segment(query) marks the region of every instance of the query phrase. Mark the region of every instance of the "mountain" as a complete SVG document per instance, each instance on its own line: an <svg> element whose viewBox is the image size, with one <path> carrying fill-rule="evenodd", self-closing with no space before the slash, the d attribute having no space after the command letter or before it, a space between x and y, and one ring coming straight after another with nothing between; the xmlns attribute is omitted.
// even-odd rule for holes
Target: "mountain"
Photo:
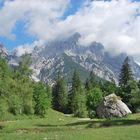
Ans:
<svg viewBox="0 0 140 140"><path fill-rule="evenodd" d="M44 81L53 82L52 80L54 80L58 75L58 73L62 73L67 81L71 81L71 76L72 76L75 69L77 69L77 70L81 76L81 78L84 82L85 81L89 74L89 71L88 71L83 67L77 63L72 60L72 58L64 53L64 54L61 55L57 57L54 57L53 62L51 61L52 60L48 61L48 65L46 62L47 65L41 69L40 73L39 74L38 78Z"/></svg>
<svg viewBox="0 0 140 140"><path fill-rule="evenodd" d="M82 80L85 80L88 76L90 71L94 71L94 72L97 76L110 81L114 80L117 84L118 81L120 69L123 62L127 55L125 54L121 54L117 56L113 56L109 54L111 53L106 52L103 45L97 42L93 42L91 45L87 46L83 46L79 45L78 41L80 37L80 34L76 33L75 34L68 38L63 40L58 40L51 42L47 43L44 47L44 45L40 46L36 46L30 51L28 52L31 54L32 60L32 64L31 68L33 69L33 78L36 80L41 80L45 82L53 83L54 80L58 73L58 72L63 73L67 80L69 80L75 68L79 70ZM132 57L130 57L130 64L132 68L135 78L139 79L140 77L140 66L136 63ZM15 49L13 54L10 59L9 63L12 64L16 64L19 59L19 56L16 56L16 49Z"/></svg>

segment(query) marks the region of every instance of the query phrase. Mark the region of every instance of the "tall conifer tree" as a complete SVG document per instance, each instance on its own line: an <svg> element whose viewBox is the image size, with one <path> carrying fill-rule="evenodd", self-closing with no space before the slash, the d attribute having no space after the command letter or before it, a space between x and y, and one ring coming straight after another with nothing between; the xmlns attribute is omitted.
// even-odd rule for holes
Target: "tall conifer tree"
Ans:
<svg viewBox="0 0 140 140"><path fill-rule="evenodd" d="M66 113L67 109L66 111L67 107L68 100L67 97L66 85L64 79L59 76L61 75L58 75L58 77L56 81L56 83L53 88L53 90L52 97L53 95L52 99L53 97L52 103L53 101L53 108L58 111L65 113Z"/></svg>
<svg viewBox="0 0 140 140"><path fill-rule="evenodd" d="M74 115L78 117L82 117L86 116L86 97L85 92L80 79L78 72L75 70L73 75L72 82L72 87L70 97L70 107L73 114L74 112Z"/></svg>
<svg viewBox="0 0 140 140"><path fill-rule="evenodd" d="M128 83L128 81L133 80L133 76L131 68L129 64L129 60L130 62L129 57L126 57L126 58L123 63L121 70L119 81L119 85L122 87L127 85Z"/></svg>

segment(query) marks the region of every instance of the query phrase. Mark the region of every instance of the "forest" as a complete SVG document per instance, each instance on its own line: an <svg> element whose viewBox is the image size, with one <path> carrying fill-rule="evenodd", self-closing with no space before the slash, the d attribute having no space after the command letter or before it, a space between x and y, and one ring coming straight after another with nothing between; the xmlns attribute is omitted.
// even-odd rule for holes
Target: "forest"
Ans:
<svg viewBox="0 0 140 140"><path fill-rule="evenodd" d="M81 81L80 76L77 70L75 69L71 78L71 82L67 83L62 73L58 73L58 75L53 86L48 85L42 82L36 82L31 78L32 72L30 68L31 63L31 59L29 55L24 55L19 63L19 65L15 67L8 66L7 60L1 57L0 62L0 120L10 119L11 116L22 115L35 115L43 117L47 116L47 109L51 108L57 111L67 114L72 114L76 117L83 117L96 118L97 116L96 111L97 107L100 103L104 97L114 92L118 97L120 97L123 102L127 104L127 105L133 113L139 112L140 106L140 81L136 81L133 77L133 73L129 64L129 58L127 57L122 65L120 72L119 82L118 86L114 81L107 81L100 79L91 71L89 76L86 81Z"/></svg>

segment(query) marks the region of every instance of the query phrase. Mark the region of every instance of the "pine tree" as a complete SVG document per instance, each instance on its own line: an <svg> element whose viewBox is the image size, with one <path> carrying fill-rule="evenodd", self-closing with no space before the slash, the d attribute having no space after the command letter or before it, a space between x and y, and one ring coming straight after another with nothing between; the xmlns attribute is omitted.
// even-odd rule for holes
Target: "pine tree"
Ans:
<svg viewBox="0 0 140 140"><path fill-rule="evenodd" d="M91 71L89 77L89 79L88 77L85 84L85 88L86 90L90 90L90 88L91 88L99 86L99 81L97 81L97 76L93 73L95 72Z"/></svg>
<svg viewBox="0 0 140 140"><path fill-rule="evenodd" d="M82 86L82 83L81 83L79 75L77 71L75 70L73 75L72 82L72 87L70 95L70 107L73 114L74 112L74 115L78 117L82 117L86 116L86 97L84 89Z"/></svg>
<svg viewBox="0 0 140 140"><path fill-rule="evenodd" d="M52 95L52 100L53 108L58 111L65 113L67 112L67 108L68 100L67 96L68 96L66 89L66 85L64 79L59 76L61 75L58 75L58 77L56 81L56 83L53 88Z"/></svg>
<svg viewBox="0 0 140 140"><path fill-rule="evenodd" d="M97 82L96 80L96 76L92 70L90 73L89 79L89 83L90 81L91 86L96 86Z"/></svg>
<svg viewBox="0 0 140 140"><path fill-rule="evenodd" d="M123 63L121 70L119 81L119 86L121 87L125 86L124 87L128 84L128 81L133 80L133 76L131 68L129 64L129 59L127 56Z"/></svg>
<svg viewBox="0 0 140 140"><path fill-rule="evenodd" d="M47 113L46 112L50 105L50 102L48 90L47 88L43 83L39 82L40 83L35 83L33 97L35 104L34 111L35 109L35 114L43 116Z"/></svg>
<svg viewBox="0 0 140 140"><path fill-rule="evenodd" d="M131 101L133 91L132 93L132 90L136 89L134 88L135 86L133 85L136 85L134 80L133 77L132 71L130 65L129 66L129 61L130 61L128 57L125 58L127 59L125 59L121 69L120 77L119 81L119 85L120 87L118 89L118 94L122 99L122 101L126 103L129 108L133 111L134 108Z"/></svg>

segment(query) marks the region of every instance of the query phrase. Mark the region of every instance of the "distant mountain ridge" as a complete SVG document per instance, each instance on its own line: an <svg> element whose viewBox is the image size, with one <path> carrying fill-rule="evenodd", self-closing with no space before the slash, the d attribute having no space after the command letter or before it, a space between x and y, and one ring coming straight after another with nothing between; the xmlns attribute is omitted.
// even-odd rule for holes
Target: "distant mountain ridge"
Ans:
<svg viewBox="0 0 140 140"><path fill-rule="evenodd" d="M106 52L103 45L99 43L95 42L94 42L90 45L86 47L79 45L78 41L80 37L80 34L76 33L75 34L68 38L64 40L59 40L48 43L46 46L35 46L33 50L31 51L30 52L32 59L32 68L34 73L33 74L33 78L36 80L41 80L45 82L53 83L54 80L58 72L59 72L63 73L65 77L69 80L70 76L72 73L74 69L78 69L83 80L85 80L88 76L89 72L92 71L98 76L106 80L118 82L119 75L122 64L127 55L125 54L121 54L117 56L113 56ZM130 57L130 64L133 72L136 79L140 79L140 66L136 63L132 57ZM16 54L16 50L15 48L13 55L9 58L9 63L14 65L18 60L19 58Z"/></svg>

